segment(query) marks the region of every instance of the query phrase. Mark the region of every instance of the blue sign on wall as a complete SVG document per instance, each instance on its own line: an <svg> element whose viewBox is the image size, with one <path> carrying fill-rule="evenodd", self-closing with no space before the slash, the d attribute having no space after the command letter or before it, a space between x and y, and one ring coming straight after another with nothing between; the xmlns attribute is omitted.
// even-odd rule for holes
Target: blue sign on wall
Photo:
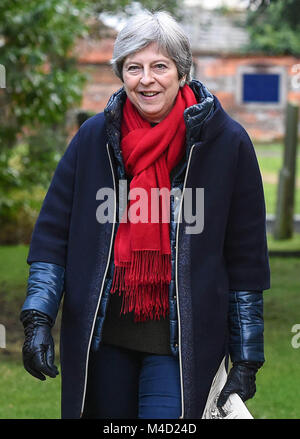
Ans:
<svg viewBox="0 0 300 439"><path fill-rule="evenodd" d="M256 102L269 103L275 103L275 104L280 102L280 74L271 74L247 73L243 75L243 102L246 103Z"/></svg>

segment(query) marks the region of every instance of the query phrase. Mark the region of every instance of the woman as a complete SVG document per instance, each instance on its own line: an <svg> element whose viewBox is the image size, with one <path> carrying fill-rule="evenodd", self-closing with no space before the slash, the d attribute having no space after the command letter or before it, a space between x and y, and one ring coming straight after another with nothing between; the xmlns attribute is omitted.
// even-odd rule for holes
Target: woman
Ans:
<svg viewBox="0 0 300 439"><path fill-rule="evenodd" d="M28 259L30 270L27 296L20 316L26 332L23 354L25 368L38 379L57 376L51 332L64 291L61 332L62 418L201 418L213 378L223 358L229 354L233 364L218 402L221 408L230 393L237 392L245 401L255 394L255 374L264 361L262 291L269 288L269 271L265 225L265 208L261 178L253 146L245 130L226 114L217 98L201 83L190 78L192 57L188 39L177 23L167 14L146 12L132 18L118 36L114 48L113 69L125 85L110 98L105 111L85 122L72 140L58 166L43 205L33 233ZM158 190L166 189L170 197L155 198ZM114 196L104 198L105 189Z"/></svg>

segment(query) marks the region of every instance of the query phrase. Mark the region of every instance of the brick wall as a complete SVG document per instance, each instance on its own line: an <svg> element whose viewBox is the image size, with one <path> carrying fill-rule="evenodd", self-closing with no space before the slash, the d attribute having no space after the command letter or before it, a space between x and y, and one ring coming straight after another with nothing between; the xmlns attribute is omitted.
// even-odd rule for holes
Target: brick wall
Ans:
<svg viewBox="0 0 300 439"><path fill-rule="evenodd" d="M231 116L242 124L249 133L252 138L263 141L271 141L282 139L284 132L284 120L286 104L288 100L295 101L300 105L300 79L295 78L296 71L295 66L299 65L299 73L300 71L300 60L296 58L287 56L283 57L249 56L245 57L231 56L203 56L195 54L195 72L194 76L206 85L220 100L222 104ZM281 105L275 105L255 104L257 105L241 104L239 101L240 86L239 77L241 68L246 66L252 66L279 67L283 74L282 78L284 89L284 95Z"/></svg>
<svg viewBox="0 0 300 439"><path fill-rule="evenodd" d="M202 82L218 97L226 111L235 119L241 123L249 133L253 140L266 142L271 141L281 140L284 134L284 122L285 108L287 100L292 100L300 103L300 59L288 56L284 57L250 56L224 55L194 53L194 77ZM110 64L113 47L113 37L96 41L85 41L78 44L77 49L79 56L79 69L89 75L89 79L84 89L81 111L102 112L111 94L122 86L121 81L113 74ZM279 67L283 73L284 88L285 92L281 105L247 105L239 103L239 75L240 69L246 66L258 66ZM293 80L297 73L292 69L299 65L298 81Z"/></svg>

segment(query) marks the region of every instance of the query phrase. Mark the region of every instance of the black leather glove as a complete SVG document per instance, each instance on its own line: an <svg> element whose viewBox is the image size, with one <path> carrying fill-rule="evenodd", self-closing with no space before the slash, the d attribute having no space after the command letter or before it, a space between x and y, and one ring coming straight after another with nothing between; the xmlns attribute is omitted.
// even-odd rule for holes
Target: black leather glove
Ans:
<svg viewBox="0 0 300 439"><path fill-rule="evenodd" d="M256 374L259 368L262 366L263 362L258 362L243 361L239 362L234 362L232 367L228 375L227 380L219 396L217 403L217 407L221 408L226 402L230 394L236 393L240 396L243 401L245 401L253 397L256 391L256 383L255 385Z"/></svg>
<svg viewBox="0 0 300 439"><path fill-rule="evenodd" d="M46 380L45 374L53 378L57 376L59 372L57 368L54 364L54 359L55 355L53 339L51 333L51 329L54 323L48 315L36 310L25 310L20 314L20 319L24 327L25 339L22 351L24 368L32 375L41 380Z"/></svg>

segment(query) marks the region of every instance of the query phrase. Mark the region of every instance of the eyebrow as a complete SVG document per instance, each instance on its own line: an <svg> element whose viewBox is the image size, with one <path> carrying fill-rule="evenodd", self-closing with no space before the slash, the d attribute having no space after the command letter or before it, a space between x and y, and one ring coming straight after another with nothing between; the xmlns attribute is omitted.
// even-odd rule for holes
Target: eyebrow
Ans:
<svg viewBox="0 0 300 439"><path fill-rule="evenodd" d="M150 63L152 64L161 63L165 63L167 64L171 61L166 58L162 59L160 58ZM131 64L142 65L142 62L136 61L132 61L128 60L124 62L124 67L125 67Z"/></svg>

